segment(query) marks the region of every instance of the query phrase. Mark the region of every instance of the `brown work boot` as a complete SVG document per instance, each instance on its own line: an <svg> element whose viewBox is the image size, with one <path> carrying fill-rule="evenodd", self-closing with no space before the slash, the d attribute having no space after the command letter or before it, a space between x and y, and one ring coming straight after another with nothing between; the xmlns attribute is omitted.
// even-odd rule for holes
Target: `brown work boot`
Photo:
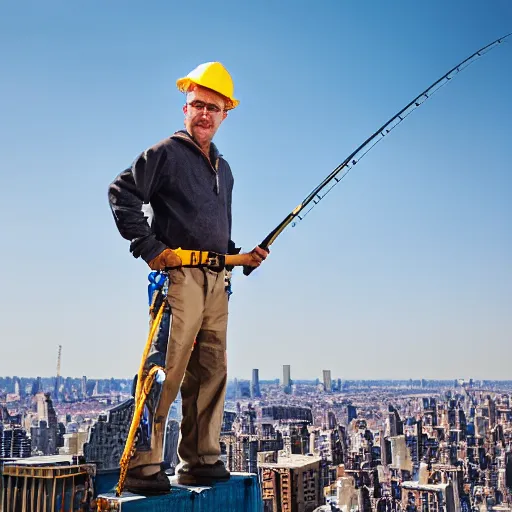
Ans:
<svg viewBox="0 0 512 512"><path fill-rule="evenodd" d="M189 469L179 469L178 471L177 482L182 485L200 486L203 485L209 486L218 481L227 481L230 477L230 473L226 468L223 462L220 460L213 464L207 464L197 465Z"/></svg>
<svg viewBox="0 0 512 512"><path fill-rule="evenodd" d="M171 487L169 479L164 470L162 469L156 473L149 475L145 475L132 471L127 474L125 482L124 489L135 494L149 495L170 493Z"/></svg>

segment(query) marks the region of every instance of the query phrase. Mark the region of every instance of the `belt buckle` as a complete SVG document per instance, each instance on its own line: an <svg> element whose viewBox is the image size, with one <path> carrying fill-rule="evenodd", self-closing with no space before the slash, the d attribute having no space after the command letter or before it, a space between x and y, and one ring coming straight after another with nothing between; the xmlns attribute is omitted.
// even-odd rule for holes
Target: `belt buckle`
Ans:
<svg viewBox="0 0 512 512"><path fill-rule="evenodd" d="M207 268L214 271L218 272L222 270L224 268L225 264L225 260L224 255L218 254L213 252L209 252L208 254L207 263Z"/></svg>
<svg viewBox="0 0 512 512"><path fill-rule="evenodd" d="M209 253L208 260L208 267L216 267L220 265L220 260L218 255L213 256L210 254Z"/></svg>

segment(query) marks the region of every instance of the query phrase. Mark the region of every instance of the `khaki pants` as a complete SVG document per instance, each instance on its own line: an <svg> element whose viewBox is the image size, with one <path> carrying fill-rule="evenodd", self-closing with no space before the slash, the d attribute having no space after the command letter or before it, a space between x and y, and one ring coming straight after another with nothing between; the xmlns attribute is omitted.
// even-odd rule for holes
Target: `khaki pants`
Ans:
<svg viewBox="0 0 512 512"><path fill-rule="evenodd" d="M166 377L156 411L149 411L152 426L150 451L137 451L130 463L130 468L142 465L161 464L168 411L181 386L182 407L183 417L181 424L178 451L181 467L185 468L200 464L214 464L220 457L220 435L223 418L225 393L227 380L226 337L228 310L228 298L225 288L225 271L217 273L207 269L195 268L180 268L170 272L168 299L171 309L171 318L165 366Z"/></svg>

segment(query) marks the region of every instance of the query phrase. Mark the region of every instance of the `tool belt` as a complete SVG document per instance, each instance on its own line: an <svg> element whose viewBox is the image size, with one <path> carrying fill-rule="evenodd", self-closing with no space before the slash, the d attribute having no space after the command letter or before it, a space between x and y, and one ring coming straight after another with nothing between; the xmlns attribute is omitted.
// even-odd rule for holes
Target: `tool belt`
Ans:
<svg viewBox="0 0 512 512"><path fill-rule="evenodd" d="M207 268L217 272L219 272L226 267L226 255L209 251L187 250L179 248L173 250L180 258L182 262L182 267L198 267ZM178 267L169 267L165 269L168 270Z"/></svg>

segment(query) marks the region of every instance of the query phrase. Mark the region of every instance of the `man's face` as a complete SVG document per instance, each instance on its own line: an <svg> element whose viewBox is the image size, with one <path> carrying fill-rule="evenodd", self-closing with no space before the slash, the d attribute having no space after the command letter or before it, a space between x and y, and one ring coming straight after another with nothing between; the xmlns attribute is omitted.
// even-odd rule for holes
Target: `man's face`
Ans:
<svg viewBox="0 0 512 512"><path fill-rule="evenodd" d="M224 98L220 95L209 89L196 86L193 90L187 93L187 103L183 106L183 111L185 115L185 126L187 130L196 140L199 144L210 143L220 125L227 115Z"/></svg>

